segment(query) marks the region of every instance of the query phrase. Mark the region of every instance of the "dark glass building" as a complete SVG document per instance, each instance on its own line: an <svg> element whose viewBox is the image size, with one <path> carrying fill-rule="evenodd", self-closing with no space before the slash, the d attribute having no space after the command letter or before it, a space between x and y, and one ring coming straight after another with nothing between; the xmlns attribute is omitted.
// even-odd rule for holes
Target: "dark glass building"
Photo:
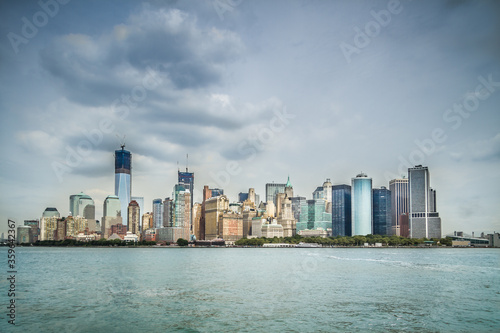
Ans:
<svg viewBox="0 0 500 333"><path fill-rule="evenodd" d="M178 184L182 186L184 189L189 190L190 194L191 194L190 205L190 209L192 209L194 202L194 173L190 172L189 173L187 168L186 167L186 172L182 172L178 171ZM192 221L193 217L191 213L190 216L190 224L189 228L192 233L193 219Z"/></svg>
<svg viewBox="0 0 500 333"><path fill-rule="evenodd" d="M391 191L384 187L379 188L381 189L373 189L373 196L372 194L373 202L373 235L390 235L391 229Z"/></svg>
<svg viewBox="0 0 500 333"><path fill-rule="evenodd" d="M351 185L333 185L332 188L332 236L352 236L351 211Z"/></svg>
<svg viewBox="0 0 500 333"><path fill-rule="evenodd" d="M125 145L121 145L121 150L115 150L115 194L119 199L121 204L122 220L123 225L128 225L128 214L124 213L128 211L128 206L131 200L131 162L132 158L130 152L124 149Z"/></svg>

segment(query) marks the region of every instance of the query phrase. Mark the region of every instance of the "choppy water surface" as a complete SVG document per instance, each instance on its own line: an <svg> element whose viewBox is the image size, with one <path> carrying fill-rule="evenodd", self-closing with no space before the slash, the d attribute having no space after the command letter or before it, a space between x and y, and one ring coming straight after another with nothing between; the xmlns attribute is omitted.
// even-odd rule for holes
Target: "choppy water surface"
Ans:
<svg viewBox="0 0 500 333"><path fill-rule="evenodd" d="M208 248L204 249L112 248L16 248L18 268L16 284L16 326L7 325L6 311L0 311L0 331L41 332L207 332L211 331L268 332L312 332L357 331L393 332L406 331L433 332L438 331L500 332L500 249L292 249ZM2 305L7 303L8 281L4 277L0 283ZM6 271L6 260L2 272Z"/></svg>

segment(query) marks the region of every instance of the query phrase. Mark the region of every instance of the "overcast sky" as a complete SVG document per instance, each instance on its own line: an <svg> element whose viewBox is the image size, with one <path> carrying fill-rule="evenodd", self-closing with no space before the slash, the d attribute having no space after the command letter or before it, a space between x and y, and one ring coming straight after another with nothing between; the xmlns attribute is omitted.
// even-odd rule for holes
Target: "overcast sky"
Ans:
<svg viewBox="0 0 500 333"><path fill-rule="evenodd" d="M250 1L246 0L184 1L71 1L44 9L34 1L3 1L0 5L0 98L1 122L0 199L1 231L7 230L7 219L23 220L39 218L46 207L56 207L64 217L69 213L69 196L83 191L96 201L96 218L101 219L103 199L114 192L114 152L125 135L126 148L133 153L132 196L144 196L146 211L151 211L152 199L171 196L179 167L184 170L189 153L189 170L195 173L195 200L200 202L203 185L222 187L234 202L238 194L254 187L263 200L266 183L291 180L295 194L311 198L313 190L329 177L333 184L347 184L361 171L372 177L374 187L387 186L390 179L405 173L409 165L422 164L429 167L432 187L437 190L437 206L442 219L443 235L457 230L481 232L500 231L500 1L401 1L399 5L390 1Z"/></svg>

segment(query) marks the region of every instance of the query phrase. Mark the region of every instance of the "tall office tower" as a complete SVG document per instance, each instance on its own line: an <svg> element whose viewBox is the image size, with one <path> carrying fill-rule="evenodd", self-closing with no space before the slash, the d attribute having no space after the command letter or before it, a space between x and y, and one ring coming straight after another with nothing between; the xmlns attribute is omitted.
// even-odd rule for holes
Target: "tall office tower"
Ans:
<svg viewBox="0 0 500 333"><path fill-rule="evenodd" d="M290 198L285 195L287 194L277 194L286 196L280 201L280 205L279 214L277 217L277 223L283 226L283 237L293 237L296 232L296 221L293 216L292 206L292 202Z"/></svg>
<svg viewBox="0 0 500 333"><path fill-rule="evenodd" d="M436 209L435 200L435 191L431 190L430 185L430 177L428 168L421 165L416 166L408 169L408 176L409 208L409 228L410 238L441 238L441 220L438 213L431 209Z"/></svg>
<svg viewBox="0 0 500 333"><path fill-rule="evenodd" d="M191 211L192 208L194 203L194 173L192 173L188 172L188 168L186 166L186 172L182 172L178 171L178 184L184 187L184 189L188 190L191 194L190 198L190 206L189 210ZM190 214L190 218L189 223L190 232L192 233L193 229L192 231L193 221L192 214Z"/></svg>
<svg viewBox="0 0 500 333"><path fill-rule="evenodd" d="M327 201L324 199L313 199L302 202L300 216L298 222L296 222L296 233L302 230L315 230L319 228L326 230L332 226L332 220L331 213L326 213L326 207Z"/></svg>
<svg viewBox="0 0 500 333"><path fill-rule="evenodd" d="M112 225L122 224L122 215L120 199L114 195L108 195L104 201L103 206L103 214L101 226L101 231L104 238L109 238Z"/></svg>
<svg viewBox="0 0 500 333"><path fill-rule="evenodd" d="M39 240L40 230L40 224L38 219L36 220L24 220L24 225L27 226L31 227L32 229L31 233L33 238L33 242L37 242Z"/></svg>
<svg viewBox="0 0 500 333"><path fill-rule="evenodd" d="M352 236L372 234L373 230L372 215L372 179L368 178L366 174L362 173L351 179L352 193L351 197L352 221Z"/></svg>
<svg viewBox="0 0 500 333"><path fill-rule="evenodd" d="M158 198L153 200L153 220L155 228L159 228L163 227L163 208L162 199Z"/></svg>
<svg viewBox="0 0 500 333"><path fill-rule="evenodd" d="M389 189L391 193L391 229L389 235L402 236L400 230L401 223L400 219L402 214L407 214L409 211L408 178L404 178L402 179L394 179L389 182Z"/></svg>
<svg viewBox="0 0 500 333"><path fill-rule="evenodd" d="M193 236L191 240L200 240L201 238L200 228L201 212L202 205L199 203L194 203L193 210L192 208L193 220Z"/></svg>
<svg viewBox="0 0 500 333"><path fill-rule="evenodd" d="M41 231L41 240L55 240L57 236L56 234L57 226L57 220L61 217L57 209L52 207L47 207L43 213L40 221L41 227L40 225Z"/></svg>
<svg viewBox="0 0 500 333"><path fill-rule="evenodd" d="M95 220L95 207L93 199L89 196L81 192L80 194L72 195L70 197L70 210L71 216L80 216L86 219L90 219Z"/></svg>
<svg viewBox="0 0 500 333"><path fill-rule="evenodd" d="M134 200L139 204L141 214L145 214L143 213L147 210L144 209L144 197L134 196L132 196L131 199L131 201Z"/></svg>
<svg viewBox="0 0 500 333"><path fill-rule="evenodd" d="M379 189L373 189L373 235L390 235L391 229L391 192L385 187L383 186Z"/></svg>
<svg viewBox="0 0 500 333"><path fill-rule="evenodd" d="M223 230L221 228L221 224L223 213L229 210L229 202L228 198L224 194L219 196L210 198L205 201L205 239L212 240L210 239L219 238L222 234Z"/></svg>
<svg viewBox="0 0 500 333"><path fill-rule="evenodd" d="M122 222L124 225L128 225L128 214L126 213L128 210L128 206L131 200L131 173L132 157L130 152L124 149L125 145L121 145L121 150L115 150L115 195L119 197L121 205L122 218Z"/></svg>
<svg viewBox="0 0 500 333"><path fill-rule="evenodd" d="M163 203L162 210L163 214L161 227L173 227L174 225L175 211L175 205L174 200L169 197L163 201Z"/></svg>
<svg viewBox="0 0 500 333"><path fill-rule="evenodd" d="M316 189L313 193L313 199L325 199L327 202L326 211L330 213L331 213L331 208L332 196L331 192L332 186L332 182L331 184L330 179L327 179L323 184L322 186L316 188Z"/></svg>
<svg viewBox="0 0 500 333"><path fill-rule="evenodd" d="M284 193L285 191L286 184L268 183L266 185L266 202L272 201L276 206L276 194L279 193Z"/></svg>
<svg viewBox="0 0 500 333"><path fill-rule="evenodd" d="M301 208L303 203L307 203L305 202L307 201L305 197L297 196L299 197L292 197L291 200L292 206L292 210L293 216L297 223L300 219Z"/></svg>
<svg viewBox="0 0 500 333"><path fill-rule="evenodd" d="M17 228L17 244L28 243L33 243L33 233L32 235L33 229L29 226L23 225L18 227Z"/></svg>
<svg viewBox="0 0 500 333"><path fill-rule="evenodd" d="M129 222L127 226L127 231L131 232L135 234L139 235L140 231L140 207L138 203L134 200L132 200L129 204L127 209L128 213L128 220Z"/></svg>
<svg viewBox="0 0 500 333"><path fill-rule="evenodd" d="M332 196L332 236L352 236L351 195L351 185L336 185L331 188Z"/></svg>

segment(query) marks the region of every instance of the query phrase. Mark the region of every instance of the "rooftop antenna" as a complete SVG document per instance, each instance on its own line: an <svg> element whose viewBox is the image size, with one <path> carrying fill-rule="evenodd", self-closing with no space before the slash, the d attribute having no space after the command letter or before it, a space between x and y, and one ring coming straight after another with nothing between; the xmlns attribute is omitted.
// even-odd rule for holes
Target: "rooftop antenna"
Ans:
<svg viewBox="0 0 500 333"><path fill-rule="evenodd" d="M122 149L122 151L125 147L125 141L126 135L123 135L123 137L120 137L117 133L116 135L119 141L120 145L120 146Z"/></svg>
<svg viewBox="0 0 500 333"><path fill-rule="evenodd" d="M186 172L188 172L188 154L186 154Z"/></svg>
<svg viewBox="0 0 500 333"><path fill-rule="evenodd" d="M179 161L177 161L177 165L178 171L180 171L179 166Z"/></svg>

